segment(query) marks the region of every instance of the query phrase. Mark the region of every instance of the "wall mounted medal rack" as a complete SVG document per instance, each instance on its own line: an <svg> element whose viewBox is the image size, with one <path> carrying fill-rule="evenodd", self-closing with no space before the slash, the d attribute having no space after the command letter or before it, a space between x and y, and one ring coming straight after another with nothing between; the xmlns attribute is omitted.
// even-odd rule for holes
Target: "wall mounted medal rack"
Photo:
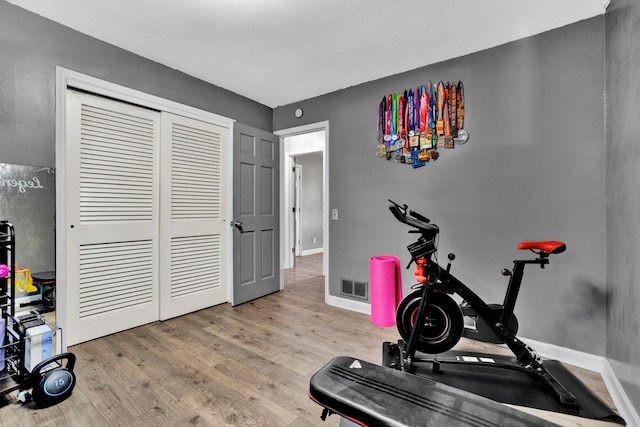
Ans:
<svg viewBox="0 0 640 427"><path fill-rule="evenodd" d="M457 84L451 82L432 84L430 80L427 85L408 90L401 93L385 95L379 105L378 112L378 157L410 165L414 168L425 166L428 161L439 159L439 149L450 149L467 142L469 135L464 129L465 107L463 84L460 80Z"/></svg>

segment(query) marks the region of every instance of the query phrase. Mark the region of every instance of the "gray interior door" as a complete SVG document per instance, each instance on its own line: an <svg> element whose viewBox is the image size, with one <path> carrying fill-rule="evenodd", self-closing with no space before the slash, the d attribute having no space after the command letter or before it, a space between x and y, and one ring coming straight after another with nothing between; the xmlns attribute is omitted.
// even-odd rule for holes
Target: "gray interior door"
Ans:
<svg viewBox="0 0 640 427"><path fill-rule="evenodd" d="M279 138L275 135L249 126L236 123L234 127L233 219L237 225L233 233L233 282L232 305L237 305L280 290L279 205Z"/></svg>

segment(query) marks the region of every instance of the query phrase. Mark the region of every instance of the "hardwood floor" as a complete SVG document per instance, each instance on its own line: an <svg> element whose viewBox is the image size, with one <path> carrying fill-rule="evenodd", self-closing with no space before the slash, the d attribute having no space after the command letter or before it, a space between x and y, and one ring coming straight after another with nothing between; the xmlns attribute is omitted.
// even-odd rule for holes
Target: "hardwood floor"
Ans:
<svg viewBox="0 0 640 427"><path fill-rule="evenodd" d="M285 290L237 307L225 304L166 321L154 323L71 347L78 359L76 366L77 385L71 397L52 408L33 410L16 403L15 393L0 399L0 426L225 426L337 426L340 420L334 415L325 422L320 421L321 408L308 398L309 379L314 373L335 356L347 355L380 364L382 342L398 340L396 329L372 326L368 316L325 305L321 254L297 259L296 269L285 271ZM575 368L575 372L608 403L610 399L598 374ZM542 414L563 425L589 426L610 425L571 417L558 419L552 414ZM463 339L459 348L481 352L485 345Z"/></svg>

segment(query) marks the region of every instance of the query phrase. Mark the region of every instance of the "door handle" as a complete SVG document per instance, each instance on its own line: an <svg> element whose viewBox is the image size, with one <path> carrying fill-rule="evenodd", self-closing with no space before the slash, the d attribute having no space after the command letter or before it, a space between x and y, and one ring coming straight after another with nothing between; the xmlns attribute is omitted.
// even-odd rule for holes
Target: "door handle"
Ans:
<svg viewBox="0 0 640 427"><path fill-rule="evenodd" d="M243 232L242 222L238 221L231 221L230 224L231 227L235 227L241 232Z"/></svg>

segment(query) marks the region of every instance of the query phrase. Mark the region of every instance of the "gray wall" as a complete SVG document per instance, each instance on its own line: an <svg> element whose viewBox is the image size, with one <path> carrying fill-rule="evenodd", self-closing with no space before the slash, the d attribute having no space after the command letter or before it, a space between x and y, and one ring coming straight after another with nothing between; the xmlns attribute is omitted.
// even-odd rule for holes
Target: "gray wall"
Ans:
<svg viewBox="0 0 640 427"><path fill-rule="evenodd" d="M552 239L567 241L568 251L553 257L547 270L528 268L516 312L520 319L522 336L598 355L605 355L605 170L603 135L604 49L604 16L599 17L495 48L282 107L274 109L274 130L329 120L330 204L325 209L339 208L339 221L330 221L330 294L338 295L339 277L368 281L368 258L378 255L397 255L405 265L409 258L405 246L413 241L406 227L394 220L387 208L387 197L406 204L430 218L442 228L439 247L443 259L449 251L458 254L452 272L464 281L472 282L475 290L488 301L501 302L507 282L498 272L518 257L529 256L516 250L518 241ZM464 81L467 117L465 127L472 137L465 146L442 151L440 159L418 170L376 158L377 135L376 120L378 104L381 96L430 81ZM405 294L413 282L412 271L404 270ZM295 119L293 112L299 106L305 112L303 119Z"/></svg>
<svg viewBox="0 0 640 427"><path fill-rule="evenodd" d="M273 109L131 53L82 34L0 0L0 162L55 167L55 67L59 66L167 99L222 115L261 129L271 131Z"/></svg>
<svg viewBox="0 0 640 427"><path fill-rule="evenodd" d="M301 211L301 250L306 251L321 248L323 247L323 219L322 214L323 190L322 167L323 159L321 155L315 154L310 154L295 157L296 164L302 165ZM315 244L313 241L314 237L316 240Z"/></svg>
<svg viewBox="0 0 640 427"><path fill-rule="evenodd" d="M636 408L640 408L640 230L638 223L640 216L640 151L639 147L640 123L640 6L636 0L615 0L610 3L606 16L606 39L607 147L606 187L607 191L607 269L608 297L606 346L608 358L627 395Z"/></svg>

